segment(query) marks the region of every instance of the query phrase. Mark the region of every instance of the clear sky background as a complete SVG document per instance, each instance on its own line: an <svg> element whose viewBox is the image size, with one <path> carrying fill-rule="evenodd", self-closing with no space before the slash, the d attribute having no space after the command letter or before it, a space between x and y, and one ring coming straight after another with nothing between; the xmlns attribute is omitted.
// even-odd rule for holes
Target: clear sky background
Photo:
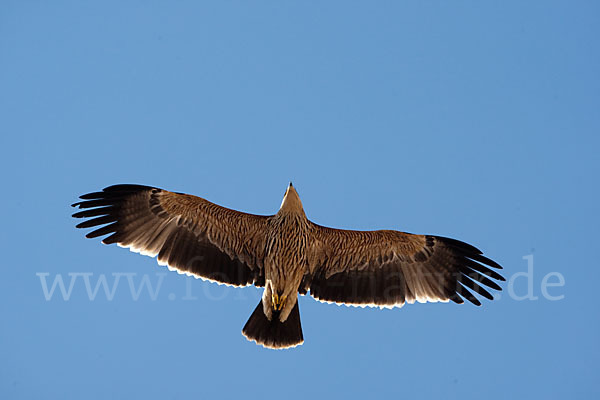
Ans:
<svg viewBox="0 0 600 400"><path fill-rule="evenodd" d="M0 167L2 171L2 277L0 281L0 399L117 399L256 398L291 399L300 398L597 398L600 356L598 236L600 97L600 8L595 1L303 1L183 1L171 2L145 1L2 1L0 7ZM294 181L310 219L323 225L357 229L387 228L454 237L472 243L505 267L506 282L498 300L480 306L422 303L392 310L357 309L321 304L306 296L299 299L306 344L289 351L269 351L245 340L240 332L262 293L254 288L230 289L168 272L152 259L86 239L70 216L76 196L116 183L141 183L194 194L229 207L258 214L276 213L288 181ZM101 288L92 301L86 293L85 276L93 289L103 275L110 285L121 276L111 301ZM74 276L72 292L65 301L58 287L48 301L41 283L51 284L61 276L67 287ZM154 300L144 287L136 301L128 285L137 289L145 277L157 290Z"/></svg>

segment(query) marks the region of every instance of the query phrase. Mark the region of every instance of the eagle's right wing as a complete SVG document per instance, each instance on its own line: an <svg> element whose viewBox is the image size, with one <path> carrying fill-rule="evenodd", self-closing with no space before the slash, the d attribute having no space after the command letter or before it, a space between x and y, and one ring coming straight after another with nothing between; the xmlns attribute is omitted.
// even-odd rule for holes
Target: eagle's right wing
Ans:
<svg viewBox="0 0 600 400"><path fill-rule="evenodd" d="M109 234L102 242L108 244L114 243L145 255L158 256L159 263L179 272L229 285L244 286L251 284L264 285L263 259L265 246L267 217L243 213L222 207L196 196L171 192L156 188L138 185L116 185L105 188L101 191L80 196L83 201L72 205L84 210L72 215L76 218L91 218L77 225L78 229L106 225L87 234L88 239Z"/></svg>

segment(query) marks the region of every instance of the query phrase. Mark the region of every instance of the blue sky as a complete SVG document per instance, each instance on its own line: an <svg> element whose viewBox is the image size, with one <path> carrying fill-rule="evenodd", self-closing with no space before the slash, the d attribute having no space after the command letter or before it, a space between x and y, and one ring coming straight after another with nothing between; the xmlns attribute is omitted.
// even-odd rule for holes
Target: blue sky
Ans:
<svg viewBox="0 0 600 400"><path fill-rule="evenodd" d="M390 396L412 398L590 398L599 396L600 329L595 291L600 274L597 258L600 61L598 46L600 12L597 2L537 1L223 2L63 2L3 1L0 14L0 166L3 171L3 277L0 282L0 397L5 399L208 398L218 395L284 398ZM234 290L166 272L152 259L86 239L74 226L69 205L80 195L116 183L141 183L194 194L229 207L258 214L275 213L290 179L295 183L310 219L323 225L356 229L386 228L454 237L474 244L505 267L506 282L498 300L477 306L423 303L393 310L357 309L321 304L306 296L299 299L306 344L290 351L268 351L245 340L240 332L262 292L253 288ZM100 289L93 301L86 292L86 278L93 289L103 275L116 288L111 299ZM74 288L66 301L58 288L47 300L42 283L52 284L59 277ZM154 287L152 296L143 286L144 279Z"/></svg>

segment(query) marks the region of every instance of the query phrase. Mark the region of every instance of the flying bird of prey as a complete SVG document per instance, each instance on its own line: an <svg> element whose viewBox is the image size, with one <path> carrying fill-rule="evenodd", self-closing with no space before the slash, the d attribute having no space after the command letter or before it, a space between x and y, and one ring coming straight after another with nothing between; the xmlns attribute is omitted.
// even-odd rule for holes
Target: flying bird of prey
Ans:
<svg viewBox="0 0 600 400"><path fill-rule="evenodd" d="M492 296L484 287L502 290L494 280L504 281L503 277L491 268L502 269L500 265L484 256L480 250L461 241L433 235L419 235L390 230L366 231L341 230L320 226L307 219L299 196L290 182L278 213L270 216L253 215L225 208L198 197L140 185L114 185L100 191L80 196L81 201L72 205L83 210L72 215L76 218L90 218L78 224L77 228L101 227L87 234L88 239L108 235L101 241L106 244L115 244L158 259L158 263L176 271L204 279L238 287L252 285L264 288L261 300L242 330L247 339L269 348L287 348L303 344L297 294L309 294L319 301L357 306L402 307L405 303L451 301L461 304L465 299L479 307L480 303L474 293L492 300Z"/></svg>

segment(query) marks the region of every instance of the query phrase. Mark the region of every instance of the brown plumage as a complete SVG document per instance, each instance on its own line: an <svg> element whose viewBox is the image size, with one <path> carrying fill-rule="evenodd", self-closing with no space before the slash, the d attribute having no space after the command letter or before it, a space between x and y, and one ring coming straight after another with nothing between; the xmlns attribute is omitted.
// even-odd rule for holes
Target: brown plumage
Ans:
<svg viewBox="0 0 600 400"><path fill-rule="evenodd" d="M406 303L448 301L463 303L463 298L476 305L481 305L473 292L492 300L492 296L484 287L501 290L494 280L504 281L503 277L489 267L501 269L500 265L484 256L477 248L457 240L429 235L417 235L390 230L370 231L353 231L328 228L317 225L307 219L297 192L290 183L278 213L271 216L258 216L225 208L198 197L139 185L114 185L101 191L80 196L83 201L73 204L83 210L72 215L77 218L90 218L77 225L79 229L105 225L87 234L88 238L109 235L101 241L106 244L114 243L140 253L158 258L159 263L179 272L233 286L253 285L265 288L261 300L242 331L248 339L270 348L293 347L303 342L297 295L309 293L318 300L358 306L399 307Z"/></svg>

